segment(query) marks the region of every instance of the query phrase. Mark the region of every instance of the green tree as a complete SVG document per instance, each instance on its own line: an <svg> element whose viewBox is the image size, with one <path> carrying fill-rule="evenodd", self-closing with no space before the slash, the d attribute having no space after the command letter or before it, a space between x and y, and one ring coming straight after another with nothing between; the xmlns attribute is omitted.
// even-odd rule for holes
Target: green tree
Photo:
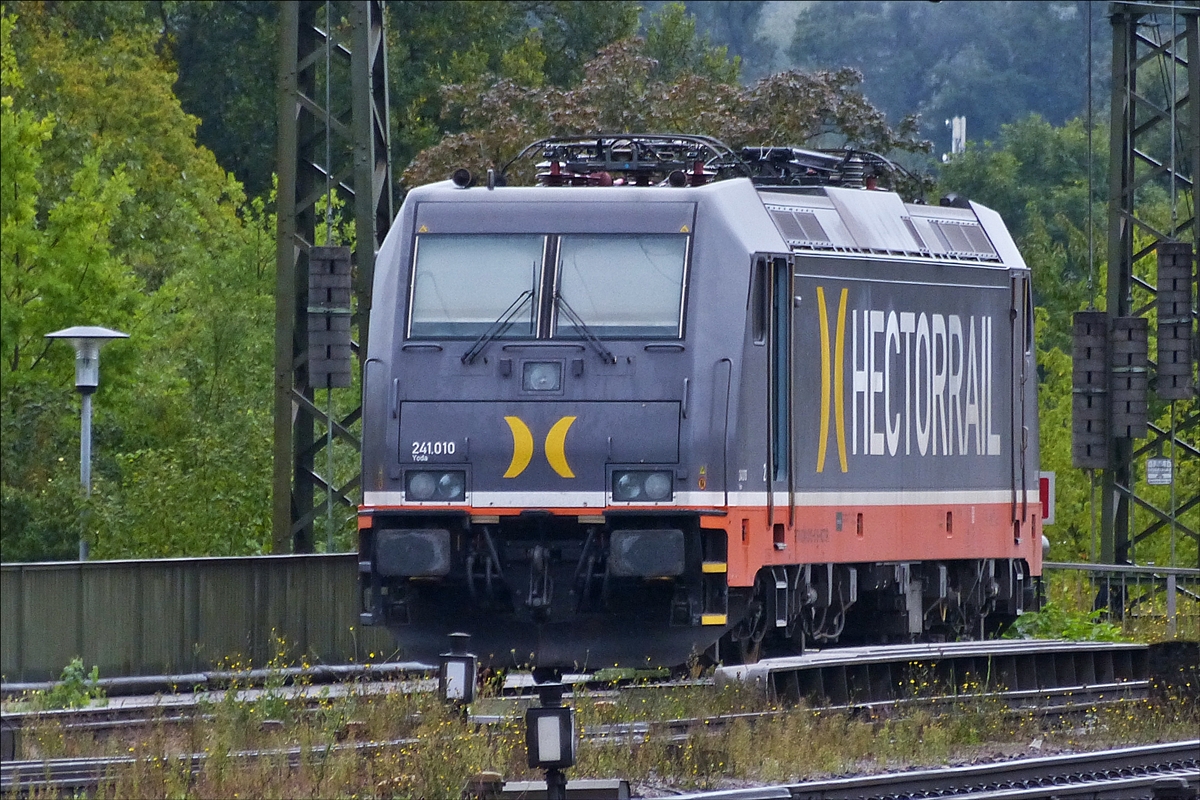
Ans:
<svg viewBox="0 0 1200 800"><path fill-rule="evenodd" d="M430 0L391 0L386 4L393 158L402 167L416 152L438 141L444 130L455 131L453 118L442 115L441 85L472 80L490 72L528 86L553 85L563 87L579 82L584 65L605 45L636 32L639 6L629 0L497 0L437 2ZM184 111L200 119L195 140L212 151L221 167L232 172L252 197L268 193L276 158L278 26L277 4L266 0L149 0L94 0L88 3L43 3L28 0L11 4L21 15L50 17L61 30L101 43L136 32L152 44L152 53L177 74L173 89ZM334 23L335 36L349 36L344 19Z"/></svg>
<svg viewBox="0 0 1200 800"><path fill-rule="evenodd" d="M444 106L443 85L472 85L493 76L527 87L565 87L581 80L584 66L603 47L636 31L637 5L623 1L538 0L467 2L431 2L427 0L394 0L389 3L389 87L393 126L392 137L395 164L400 169L422 150L438 142L445 132L456 133L463 131L462 115Z"/></svg>
<svg viewBox="0 0 1200 800"><path fill-rule="evenodd" d="M1097 276L1104 262L1107 242L1105 197L1107 171L1103 129L1095 130L1093 150L1093 176L1090 203L1088 192L1088 145L1086 124L1077 118L1057 128L1035 114L1002 127L997 142L970 143L966 151L941 166L940 192L955 192L992 208L1001 214L1032 271L1036 304L1047 308L1051 314L1043 333L1045 344L1070 352L1071 314L1099 296ZM1089 248L1088 228L1092 228L1094 248Z"/></svg>
<svg viewBox="0 0 1200 800"><path fill-rule="evenodd" d="M740 55L730 56L728 47L714 45L708 34L699 32L696 17L680 2L672 2L652 14L645 38L645 54L657 62L657 77L663 81L671 81L683 75L701 76L720 83L735 84L738 80L741 61Z"/></svg>
<svg viewBox="0 0 1200 800"><path fill-rule="evenodd" d="M142 330L153 330L152 348L121 389L140 396L139 435L126 434L113 456L115 468L97 489L103 500L96 513L96 558L114 558L261 554L269 551L270 525L275 233L275 217L265 210L268 199L256 199L244 209L238 236L212 242L213 258L205 264L175 274L156 294L156 302L147 310Z"/></svg>
<svg viewBox="0 0 1200 800"><path fill-rule="evenodd" d="M698 29L707 32L714 42L727 45L729 53L740 58L743 74L755 79L762 77L773 72L771 61L772 46L763 35L762 27L767 4L762 0L687 0L684 4L688 13L694 15ZM646 3L648 9L653 10L658 3Z"/></svg>
<svg viewBox="0 0 1200 800"><path fill-rule="evenodd" d="M241 188L195 140L197 120L184 113L171 89L176 76L157 52L154 31L136 26L97 39L44 6L28 5L29 16L5 21L2 275L4 302L0 373L4 512L0 530L5 560L70 556L76 537L78 416L70 397L70 348L45 342L44 333L73 324L99 323L129 331L133 338L104 351L104 376L96 403L94 463L96 555L146 555L256 552L268 538L269 430L272 337L273 219L262 202L245 209Z"/></svg>
<svg viewBox="0 0 1200 800"><path fill-rule="evenodd" d="M1084 112L1087 84L1088 0L1035 3L1004 1L927 3L923 2L854 2L810 3L798 14L791 51L796 66L805 69L851 67L864 73L863 91L890 115L919 112L925 121L922 134L949 143L943 120L965 114L971 139L997 138L1004 123L1036 112L1058 126ZM1106 13L1091 12L1091 35L1096 97L1105 97L1111 39Z"/></svg>
<svg viewBox="0 0 1200 800"><path fill-rule="evenodd" d="M122 203L131 195L123 170L106 171L95 152L82 157L64 179L67 192L48 198L43 190L44 167L51 140L61 126L55 116L20 107L13 98L26 90L14 43L16 18L5 14L0 19L0 138L0 288L5 312L0 316L0 418L0 503L3 520L3 555L5 559L71 555L77 542L78 475L59 457L71 435L69 385L53 377L71 374L72 354L63 345L52 346L43 334L87 320L116 327L127 323L139 302L138 285L112 254L111 235Z"/></svg>
<svg viewBox="0 0 1200 800"><path fill-rule="evenodd" d="M445 135L439 143L418 154L402 177L407 186L443 179L459 166L477 171L504 164L530 142L542 136L641 131L674 132L715 136L734 146L754 144L792 144L840 147L849 144L876 151L924 151L929 145L916 137L916 118L905 118L895 129L857 90L860 76L852 70L808 74L792 71L771 75L746 88L718 78L736 74L736 62L714 66L711 59L725 52L711 49L697 65L704 75L689 71L688 63L663 63L649 55L647 41L633 37L610 45L586 65L584 81L570 89L526 87L491 75L472 83L447 86L443 91L446 114L454 115L463 132ZM674 27L671 36L654 34L659 42L672 39L678 34L678 18L669 14L657 19ZM690 50L702 52L706 46L701 38Z"/></svg>
<svg viewBox="0 0 1200 800"><path fill-rule="evenodd" d="M163 16L164 43L179 73L173 88L182 108L200 119L195 141L211 150L223 168L233 173L250 196L262 196L269 192L276 161L278 25L278 4L267 0L190 0L166 5L172 12Z"/></svg>

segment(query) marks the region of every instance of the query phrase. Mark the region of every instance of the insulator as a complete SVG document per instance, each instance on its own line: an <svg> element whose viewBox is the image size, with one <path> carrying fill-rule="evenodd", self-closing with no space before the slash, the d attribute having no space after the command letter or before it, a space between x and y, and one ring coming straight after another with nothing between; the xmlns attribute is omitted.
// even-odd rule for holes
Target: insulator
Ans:
<svg viewBox="0 0 1200 800"><path fill-rule="evenodd" d="M1075 468L1102 469L1108 466L1108 317L1106 311L1076 312L1073 321L1072 427L1072 461Z"/></svg>
<svg viewBox="0 0 1200 800"><path fill-rule="evenodd" d="M308 385L312 388L349 388L351 384L351 257L350 247L311 247L309 253L307 322L308 344Z"/></svg>
<svg viewBox="0 0 1200 800"><path fill-rule="evenodd" d="M1194 388L1193 363L1192 286L1195 280L1194 267L1196 263L1191 244L1186 242L1159 242L1157 249L1158 272L1157 281L1157 349L1156 394L1163 400L1183 400L1192 397Z"/></svg>
<svg viewBox="0 0 1200 800"><path fill-rule="evenodd" d="M1112 372L1110 400L1112 404L1111 424L1113 438L1145 438L1148 431L1148 408L1147 399L1148 377L1148 320L1144 317L1120 317L1113 320L1110 348L1110 360Z"/></svg>
<svg viewBox="0 0 1200 800"><path fill-rule="evenodd" d="M850 188L862 188L864 184L864 161L862 157L856 153L851 155L846 161L843 168L841 185Z"/></svg>

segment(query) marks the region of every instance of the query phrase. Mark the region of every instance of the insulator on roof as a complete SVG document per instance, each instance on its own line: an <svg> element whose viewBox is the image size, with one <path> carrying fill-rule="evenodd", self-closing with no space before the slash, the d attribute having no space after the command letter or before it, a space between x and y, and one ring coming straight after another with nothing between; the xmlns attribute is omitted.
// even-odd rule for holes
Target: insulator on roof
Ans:
<svg viewBox="0 0 1200 800"><path fill-rule="evenodd" d="M857 153L853 153L846 159L842 174L841 186L849 188L862 188L864 184L864 161L861 155Z"/></svg>

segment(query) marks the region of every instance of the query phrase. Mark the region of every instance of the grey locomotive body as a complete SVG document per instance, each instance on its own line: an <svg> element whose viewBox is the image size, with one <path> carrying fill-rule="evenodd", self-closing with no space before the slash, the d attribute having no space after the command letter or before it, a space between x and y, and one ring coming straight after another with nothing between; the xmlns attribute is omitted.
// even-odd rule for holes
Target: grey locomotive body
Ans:
<svg viewBox="0 0 1200 800"><path fill-rule="evenodd" d="M359 526L364 621L394 630L404 658L433 659L450 631L467 631L485 662L553 667L676 664L724 639L752 659L763 640L785 644L971 635L1011 619L1030 603L1041 557L1036 412L1027 270L997 214L974 204L962 208L906 205L893 193L830 187L783 190L736 178L695 186L460 187L447 181L410 192L377 260L363 408L363 502Z"/></svg>

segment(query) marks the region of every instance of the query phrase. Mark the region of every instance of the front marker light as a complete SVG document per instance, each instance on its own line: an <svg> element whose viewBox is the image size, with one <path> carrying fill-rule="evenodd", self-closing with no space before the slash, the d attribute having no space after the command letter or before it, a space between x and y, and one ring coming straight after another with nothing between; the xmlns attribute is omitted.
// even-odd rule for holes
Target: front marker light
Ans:
<svg viewBox="0 0 1200 800"><path fill-rule="evenodd" d="M657 502L670 501L673 496L673 473L669 471L629 470L619 470L612 473L612 496L614 501L623 502Z"/></svg>
<svg viewBox="0 0 1200 800"><path fill-rule="evenodd" d="M406 499L412 501L429 501L462 502L465 498L465 472L461 470L440 471L424 470L407 471L405 478Z"/></svg>
<svg viewBox="0 0 1200 800"><path fill-rule="evenodd" d="M654 501L661 501L667 499L671 496L672 481L669 473L659 472L654 472L647 475L644 484L645 491L648 498Z"/></svg>

